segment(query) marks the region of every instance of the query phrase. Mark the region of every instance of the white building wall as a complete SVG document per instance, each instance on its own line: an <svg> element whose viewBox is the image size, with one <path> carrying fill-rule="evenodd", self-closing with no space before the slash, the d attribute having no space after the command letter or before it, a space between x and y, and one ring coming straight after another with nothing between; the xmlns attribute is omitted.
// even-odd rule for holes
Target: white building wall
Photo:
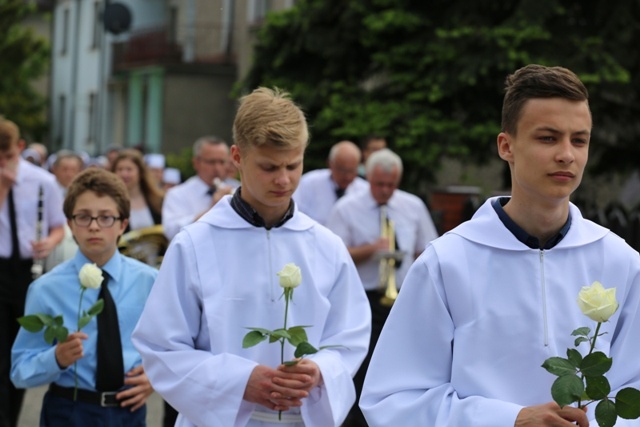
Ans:
<svg viewBox="0 0 640 427"><path fill-rule="evenodd" d="M96 3L102 11L105 0L59 0L56 4L54 12L54 35L52 56L51 115L51 135L55 148L67 148L95 155L108 146L114 138L111 129L111 123L116 113L111 106L108 82L111 74L111 43L117 40L127 40L129 32L158 27L165 24L166 14L166 0L119 0L128 7L132 14L132 25L129 31L116 36L105 32L102 22L95 19L101 15L96 13ZM96 23L99 27L95 39Z"/></svg>

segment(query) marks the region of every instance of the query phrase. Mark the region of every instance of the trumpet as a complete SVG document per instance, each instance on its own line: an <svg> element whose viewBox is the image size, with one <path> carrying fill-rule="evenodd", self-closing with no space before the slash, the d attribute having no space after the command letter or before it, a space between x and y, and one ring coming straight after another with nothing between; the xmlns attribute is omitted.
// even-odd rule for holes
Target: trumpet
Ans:
<svg viewBox="0 0 640 427"><path fill-rule="evenodd" d="M388 218L387 211L387 207L384 205L380 207L381 233L381 238L387 238L389 243L388 246L389 256L385 256L380 260L379 271L379 288L384 291L384 295L380 300L381 305L391 307L397 298L398 292L396 281L396 260L394 256L396 248L394 222Z"/></svg>

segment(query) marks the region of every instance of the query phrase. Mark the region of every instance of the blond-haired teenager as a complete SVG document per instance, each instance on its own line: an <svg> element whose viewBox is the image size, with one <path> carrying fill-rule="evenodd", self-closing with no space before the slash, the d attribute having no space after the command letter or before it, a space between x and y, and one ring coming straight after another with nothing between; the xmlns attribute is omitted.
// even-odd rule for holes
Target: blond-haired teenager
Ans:
<svg viewBox="0 0 640 427"><path fill-rule="evenodd" d="M180 413L177 426L263 426L280 425L278 412L283 410L282 419L292 426L340 426L355 398L352 377L366 354L370 327L370 310L356 270L344 246L339 238L297 210L291 198L300 178L308 135L306 120L301 110L283 92L261 88L242 98L234 124L234 143L230 154L241 175L242 186L231 196L226 196L197 222L184 228L173 240L165 256L156 284L133 337L154 388ZM289 310L288 326L306 325L309 342L316 347L335 344L345 346L321 350L290 367L281 366L280 345L264 343L243 350L242 341L248 327L261 327L272 330L283 327L285 303L276 273L289 263L295 263L302 270L302 284L296 289ZM293 360L293 347L286 344L284 360Z"/></svg>

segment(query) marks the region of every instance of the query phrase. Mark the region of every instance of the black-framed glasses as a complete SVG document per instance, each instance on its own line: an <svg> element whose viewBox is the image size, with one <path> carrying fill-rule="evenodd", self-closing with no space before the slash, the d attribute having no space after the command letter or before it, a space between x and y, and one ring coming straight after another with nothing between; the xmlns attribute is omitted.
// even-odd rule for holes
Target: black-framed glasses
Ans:
<svg viewBox="0 0 640 427"><path fill-rule="evenodd" d="M123 218L110 215L101 215L94 217L90 215L86 214L77 214L70 217L76 225L80 227L89 227L92 221L95 220L99 227L104 228L109 228L113 226L117 220L121 220Z"/></svg>

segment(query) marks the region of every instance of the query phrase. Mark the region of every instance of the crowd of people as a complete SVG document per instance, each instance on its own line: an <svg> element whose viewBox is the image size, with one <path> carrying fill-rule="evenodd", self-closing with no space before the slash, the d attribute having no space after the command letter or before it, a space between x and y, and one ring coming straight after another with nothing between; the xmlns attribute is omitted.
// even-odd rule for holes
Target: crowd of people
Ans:
<svg viewBox="0 0 640 427"><path fill-rule="evenodd" d="M369 135L359 145L347 140L337 142L328 153L327 168L302 173L309 132L304 112L285 91L260 87L242 98L233 124L233 145L211 135L194 141L192 162L195 175L181 182L160 155L112 146L97 162L65 149L48 157L41 143L27 147L15 123L0 118L0 331L0 427L16 427L24 388L49 384L41 415L41 426L145 426L145 401L154 389L165 399L165 425L188 426L465 426L507 427L593 425L594 414L582 407L560 406L551 399L552 376L540 367L548 357L562 356L573 341L570 331L586 322L575 301L579 289L596 280L617 288L619 309L604 326L597 346L616 361L608 375L612 390L640 386L637 334L640 329L640 256L609 231L584 219L569 198L579 185L587 162L592 123L586 88L574 73L564 68L528 65L507 76L497 154L511 167L512 195L488 199L472 218L439 238L425 201L400 189L404 162L381 135ZM158 268L119 253L118 241L130 231L160 227L169 245ZM45 323L39 331L19 327L16 317L35 314L61 321L70 333L48 345ZM81 273L87 263L96 265L99 285L87 287ZM80 325L81 312L101 301L96 320ZM260 345L245 345L247 329L256 331ZM638 426L638 420L618 420L620 425ZM285 277L288 268L297 271L297 278Z"/></svg>

